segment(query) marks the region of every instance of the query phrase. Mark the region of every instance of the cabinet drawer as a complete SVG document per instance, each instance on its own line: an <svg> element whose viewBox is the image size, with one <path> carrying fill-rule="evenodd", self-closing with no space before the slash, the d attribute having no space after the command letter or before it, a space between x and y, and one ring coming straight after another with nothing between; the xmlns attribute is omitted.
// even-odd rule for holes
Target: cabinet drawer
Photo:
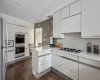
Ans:
<svg viewBox="0 0 100 80"><path fill-rule="evenodd" d="M61 10L61 19L63 19L69 17L69 12L70 14L69 10L69 6L64 8Z"/></svg>
<svg viewBox="0 0 100 80"><path fill-rule="evenodd" d="M96 61L84 58L80 57L79 60L81 62L91 65L98 67L100 67L100 62L98 61Z"/></svg>
<svg viewBox="0 0 100 80"><path fill-rule="evenodd" d="M11 51L7 53L7 62L9 62L14 61L15 57L14 53L15 55L15 51Z"/></svg>
<svg viewBox="0 0 100 80"><path fill-rule="evenodd" d="M80 13L81 13L81 0L80 0L76 2L71 5L70 6L70 16Z"/></svg>

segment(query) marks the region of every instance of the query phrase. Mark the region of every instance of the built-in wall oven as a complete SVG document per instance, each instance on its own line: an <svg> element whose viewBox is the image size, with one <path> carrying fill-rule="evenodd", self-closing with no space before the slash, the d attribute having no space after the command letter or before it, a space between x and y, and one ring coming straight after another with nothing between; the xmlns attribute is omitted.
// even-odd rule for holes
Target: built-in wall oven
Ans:
<svg viewBox="0 0 100 80"><path fill-rule="evenodd" d="M25 47L23 46L19 46L21 47L16 47L15 54L15 58L21 57L25 55Z"/></svg>
<svg viewBox="0 0 100 80"><path fill-rule="evenodd" d="M21 57L25 55L25 35L23 34L16 34L15 37L15 58L17 58Z"/></svg>

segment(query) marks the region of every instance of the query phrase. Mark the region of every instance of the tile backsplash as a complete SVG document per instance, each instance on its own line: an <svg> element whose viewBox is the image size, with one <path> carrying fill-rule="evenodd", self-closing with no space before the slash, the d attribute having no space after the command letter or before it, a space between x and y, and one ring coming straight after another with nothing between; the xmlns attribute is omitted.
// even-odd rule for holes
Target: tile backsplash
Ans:
<svg viewBox="0 0 100 80"><path fill-rule="evenodd" d="M69 34L64 34L65 39L64 37L63 42L63 47L66 47L80 49L86 51L87 42L91 42L94 46L95 43L95 45L99 45L100 47L100 39L84 39L81 37L81 33L67 33Z"/></svg>

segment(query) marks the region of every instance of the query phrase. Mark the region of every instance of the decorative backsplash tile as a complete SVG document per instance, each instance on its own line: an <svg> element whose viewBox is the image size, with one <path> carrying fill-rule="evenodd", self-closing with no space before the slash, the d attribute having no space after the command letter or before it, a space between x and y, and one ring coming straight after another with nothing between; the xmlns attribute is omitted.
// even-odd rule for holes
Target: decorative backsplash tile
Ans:
<svg viewBox="0 0 100 80"><path fill-rule="evenodd" d="M40 23L36 23L35 25L35 29L38 28L42 28L43 32L42 30L42 46L46 46L49 45L49 41L50 43L49 38L53 36L53 18L51 18L47 20Z"/></svg>

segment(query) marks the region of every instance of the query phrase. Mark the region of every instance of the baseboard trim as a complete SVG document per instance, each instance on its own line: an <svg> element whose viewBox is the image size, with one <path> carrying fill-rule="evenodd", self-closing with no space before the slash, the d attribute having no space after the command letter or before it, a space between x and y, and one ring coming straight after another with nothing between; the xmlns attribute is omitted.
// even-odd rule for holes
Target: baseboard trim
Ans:
<svg viewBox="0 0 100 80"><path fill-rule="evenodd" d="M50 72L51 72L51 68L48 69L42 72L37 74L37 79Z"/></svg>

